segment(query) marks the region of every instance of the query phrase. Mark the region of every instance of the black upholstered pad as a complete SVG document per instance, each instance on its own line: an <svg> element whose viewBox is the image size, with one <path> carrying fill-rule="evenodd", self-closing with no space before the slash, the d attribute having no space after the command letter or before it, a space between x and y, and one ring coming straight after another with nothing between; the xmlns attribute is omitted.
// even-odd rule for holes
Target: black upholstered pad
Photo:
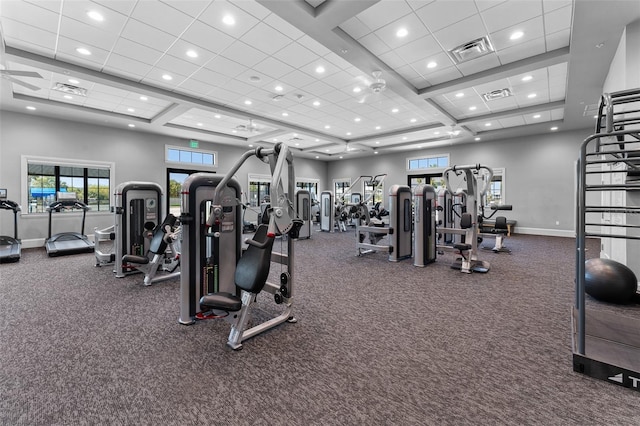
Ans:
<svg viewBox="0 0 640 426"><path fill-rule="evenodd" d="M238 287L251 293L259 293L264 286L268 276L270 268L273 243L274 238L267 237L267 225L260 224L254 235L253 240L260 244L264 244L264 247L259 247L249 244L248 248L241 257L237 264L235 274L235 282Z"/></svg>
<svg viewBox="0 0 640 426"><path fill-rule="evenodd" d="M454 248L461 251L469 250L473 247L471 245L462 243L458 243L453 245Z"/></svg>
<svg viewBox="0 0 640 426"><path fill-rule="evenodd" d="M242 304L241 298L237 296L230 293L224 292L220 292L206 295L201 297L200 302L201 307L218 309L226 311L240 311Z"/></svg>
<svg viewBox="0 0 640 426"><path fill-rule="evenodd" d="M130 255L124 255L122 259L122 261L126 263L147 264L149 263L149 258L144 256Z"/></svg>
<svg viewBox="0 0 640 426"><path fill-rule="evenodd" d="M173 228L177 220L175 216L169 213L162 223L154 229L151 241L149 246L149 250L151 253L158 254L164 253L166 250L168 245L164 238L166 234L166 228L168 227Z"/></svg>

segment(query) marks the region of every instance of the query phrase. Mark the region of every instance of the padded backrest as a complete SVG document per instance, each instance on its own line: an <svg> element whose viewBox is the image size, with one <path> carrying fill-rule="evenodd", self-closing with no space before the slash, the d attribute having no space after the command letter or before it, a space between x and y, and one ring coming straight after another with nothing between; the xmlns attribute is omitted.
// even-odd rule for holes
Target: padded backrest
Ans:
<svg viewBox="0 0 640 426"><path fill-rule="evenodd" d="M496 217L495 225L495 229L501 229L505 230L508 229L506 217L501 216L497 216L499 217Z"/></svg>
<svg viewBox="0 0 640 426"><path fill-rule="evenodd" d="M471 228L472 224L473 226L472 215L469 213L462 213L460 221L460 227L463 229Z"/></svg>
<svg viewBox="0 0 640 426"><path fill-rule="evenodd" d="M176 224L177 219L173 214L169 214L162 223L154 229L149 247L149 252L156 254L160 254L165 252L168 245L164 238L166 234L166 227L168 226L172 228Z"/></svg>
<svg viewBox="0 0 640 426"><path fill-rule="evenodd" d="M239 260L236 266L235 277L235 282L238 287L251 293L258 293L263 289L269 274L271 262L271 255L274 238L267 237L268 225L260 224L254 235L253 240L259 243L264 243L265 247L257 247L250 244Z"/></svg>

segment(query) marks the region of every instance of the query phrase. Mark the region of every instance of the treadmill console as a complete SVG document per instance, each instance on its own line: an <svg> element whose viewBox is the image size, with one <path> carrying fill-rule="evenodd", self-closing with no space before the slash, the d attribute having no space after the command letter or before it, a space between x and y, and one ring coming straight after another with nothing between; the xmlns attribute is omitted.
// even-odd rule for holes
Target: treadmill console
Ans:
<svg viewBox="0 0 640 426"><path fill-rule="evenodd" d="M59 201L76 201L78 200L77 196L75 192L64 192L58 191L56 194L56 200Z"/></svg>
<svg viewBox="0 0 640 426"><path fill-rule="evenodd" d="M5 200L7 200L7 189L2 188L1 190L0 188L0 201Z"/></svg>

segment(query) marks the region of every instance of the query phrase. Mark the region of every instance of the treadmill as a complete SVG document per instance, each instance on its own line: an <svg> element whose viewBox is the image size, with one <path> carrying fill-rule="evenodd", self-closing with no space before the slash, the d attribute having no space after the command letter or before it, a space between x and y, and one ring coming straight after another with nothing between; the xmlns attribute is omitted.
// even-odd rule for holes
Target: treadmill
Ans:
<svg viewBox="0 0 640 426"><path fill-rule="evenodd" d="M78 200L75 192L59 192L56 193L56 201L47 207L49 214L48 238L45 242L45 246L47 253L50 257L74 254L83 253L94 253L94 242L90 240L84 233L86 213L91 208L84 203ZM81 232L63 232L52 235L52 214L59 211L76 208L83 210Z"/></svg>
<svg viewBox="0 0 640 426"><path fill-rule="evenodd" d="M17 218L18 214L21 210L21 207L15 202L7 199L7 189L0 189L0 209L13 211L14 215L14 236L0 236L0 263L13 262L19 261L21 256L21 242L18 238L18 229Z"/></svg>

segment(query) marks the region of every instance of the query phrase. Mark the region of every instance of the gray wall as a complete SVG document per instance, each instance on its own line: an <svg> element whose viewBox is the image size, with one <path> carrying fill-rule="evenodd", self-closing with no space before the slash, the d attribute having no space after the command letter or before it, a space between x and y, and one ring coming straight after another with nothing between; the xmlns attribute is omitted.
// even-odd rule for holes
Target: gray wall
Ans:
<svg viewBox="0 0 640 426"><path fill-rule="evenodd" d="M385 192L393 184L407 184L407 158L429 155L450 154L450 165L482 164L494 168L505 168L505 202L513 205L513 212L500 212L508 218L517 220L516 232L568 236L574 236L575 168L574 163L578 156L580 144L593 130L586 129L581 131L560 132L520 138L516 140L505 140L436 148L376 156L372 158L366 158L331 162L328 166L328 181L330 186L333 179L347 177L353 180L361 175L388 174L385 184Z"/></svg>
<svg viewBox="0 0 640 426"><path fill-rule="evenodd" d="M21 188L21 155L116 163L112 181L114 185L131 180L156 182L161 185L166 193L165 144L189 148L188 138L183 139L158 135L127 129L120 129L59 120L6 111L1 111L0 142L0 188L7 188L11 199L21 202L21 195L27 188ZM199 149L218 152L219 165L214 171L225 174L242 154L250 148L239 148L200 141ZM20 223L20 238L27 240L46 238L48 214L43 214L22 215ZM320 179L319 188L326 187L326 162L297 158L294 162L297 177ZM270 175L269 166L255 158L250 158L236 175L243 190L247 190L249 173ZM92 234L95 227L103 228L113 224L112 214L94 213L87 217L85 233ZM78 216L55 217L53 232L80 230L80 220ZM13 235L13 217L8 211L0 211L0 235Z"/></svg>

